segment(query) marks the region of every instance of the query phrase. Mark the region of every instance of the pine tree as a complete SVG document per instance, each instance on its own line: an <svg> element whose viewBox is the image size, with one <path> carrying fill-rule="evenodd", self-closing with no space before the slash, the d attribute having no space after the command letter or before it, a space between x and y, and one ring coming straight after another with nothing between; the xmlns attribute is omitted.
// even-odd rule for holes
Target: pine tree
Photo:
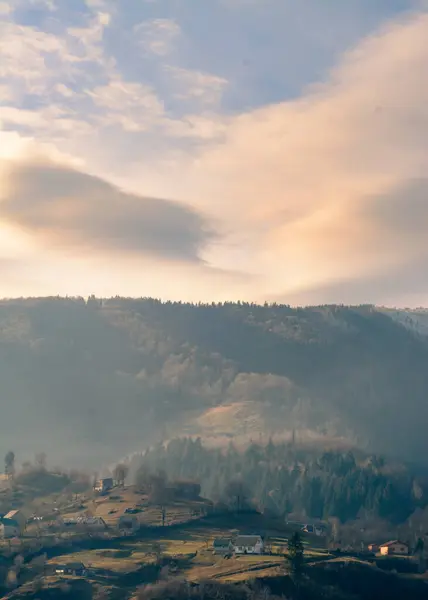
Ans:
<svg viewBox="0 0 428 600"><path fill-rule="evenodd" d="M300 580L303 573L304 561L304 549L300 534L296 532L288 539L288 559L291 576L298 582Z"/></svg>

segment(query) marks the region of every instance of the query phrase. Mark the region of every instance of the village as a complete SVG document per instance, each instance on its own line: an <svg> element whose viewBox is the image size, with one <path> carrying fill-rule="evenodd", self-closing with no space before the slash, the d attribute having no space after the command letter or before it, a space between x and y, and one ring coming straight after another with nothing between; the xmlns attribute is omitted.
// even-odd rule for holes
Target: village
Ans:
<svg viewBox="0 0 428 600"><path fill-rule="evenodd" d="M213 577L221 581L240 581L255 576L270 577L285 572L288 539L296 532L301 536L307 564L332 563L347 556L365 563L379 564L387 558L396 560L394 568L410 564L419 577L425 570L425 559L422 567L421 554L406 543L398 540L373 543L359 550L340 548L338 543L332 545L328 524L317 521L286 521L277 517L263 515L254 510L218 512L212 503L196 495L191 483L182 482L178 496L166 503L152 503L146 493L133 485L126 486L110 477L96 480L92 490L71 494L57 493L35 499L22 507L12 509L0 517L0 546L4 561L9 557L15 573L12 586L25 586L36 579L50 586L62 579L83 578L91 582L117 583L145 581L161 568L171 573L179 571L191 582Z"/></svg>

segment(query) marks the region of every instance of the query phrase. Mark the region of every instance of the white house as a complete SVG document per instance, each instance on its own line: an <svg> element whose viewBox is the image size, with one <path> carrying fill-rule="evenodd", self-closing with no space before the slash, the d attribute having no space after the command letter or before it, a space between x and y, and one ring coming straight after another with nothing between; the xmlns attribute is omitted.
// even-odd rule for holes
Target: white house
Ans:
<svg viewBox="0 0 428 600"><path fill-rule="evenodd" d="M264 543L263 538L259 535L239 535L234 542L234 548L235 554L263 554L264 550Z"/></svg>

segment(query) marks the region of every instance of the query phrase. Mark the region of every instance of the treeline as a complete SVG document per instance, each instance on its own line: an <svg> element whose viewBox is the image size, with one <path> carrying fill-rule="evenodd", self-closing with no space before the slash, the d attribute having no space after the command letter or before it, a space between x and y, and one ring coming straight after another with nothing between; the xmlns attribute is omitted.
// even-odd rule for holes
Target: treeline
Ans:
<svg viewBox="0 0 428 600"><path fill-rule="evenodd" d="M145 463L140 464L136 473L135 482L138 488L147 493L149 501L154 504L164 505L169 502L178 499L196 500L200 497L201 489L201 485L197 482L190 480L176 479L172 480L168 479L166 472L159 468L154 472L149 469Z"/></svg>
<svg viewBox="0 0 428 600"><path fill-rule="evenodd" d="M201 484L203 495L215 501L224 503L231 508L240 510L246 506L252 506L264 511L268 509L280 515L295 513L309 517L325 519L335 517L344 522L362 516L374 516L396 523L404 522L416 509L426 507L428 498L425 482L414 477L408 470L394 469L378 456L363 457L351 452L316 452L295 448L290 444L276 444L271 441L266 445L250 444L247 449L240 451L231 443L226 450L205 447L200 439L178 438L148 450L141 459L139 472L164 472L169 479L195 480Z"/></svg>

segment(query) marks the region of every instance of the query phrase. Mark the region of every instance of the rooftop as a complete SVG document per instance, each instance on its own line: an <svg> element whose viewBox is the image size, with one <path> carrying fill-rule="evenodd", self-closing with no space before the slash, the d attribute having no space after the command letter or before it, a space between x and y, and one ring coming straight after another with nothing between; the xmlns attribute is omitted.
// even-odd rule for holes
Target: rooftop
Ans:
<svg viewBox="0 0 428 600"><path fill-rule="evenodd" d="M259 535L240 535L236 538L235 542L235 546L252 546L256 545L260 540L261 542L261 536Z"/></svg>
<svg viewBox="0 0 428 600"><path fill-rule="evenodd" d="M68 563L54 565L57 570L60 569L69 569L78 570L85 569L85 565L83 563L79 562L72 562Z"/></svg>
<svg viewBox="0 0 428 600"><path fill-rule="evenodd" d="M399 540L392 540L390 541L380 545L380 547L386 547L399 544L400 545L408 546L408 544Z"/></svg>
<svg viewBox="0 0 428 600"><path fill-rule="evenodd" d="M7 526L19 528L19 523L14 519L6 517L2 517L1 519L0 517L0 524Z"/></svg>
<svg viewBox="0 0 428 600"><path fill-rule="evenodd" d="M226 538L216 538L215 540L214 538L213 546L216 547L227 547L230 545L231 541L230 539Z"/></svg>

